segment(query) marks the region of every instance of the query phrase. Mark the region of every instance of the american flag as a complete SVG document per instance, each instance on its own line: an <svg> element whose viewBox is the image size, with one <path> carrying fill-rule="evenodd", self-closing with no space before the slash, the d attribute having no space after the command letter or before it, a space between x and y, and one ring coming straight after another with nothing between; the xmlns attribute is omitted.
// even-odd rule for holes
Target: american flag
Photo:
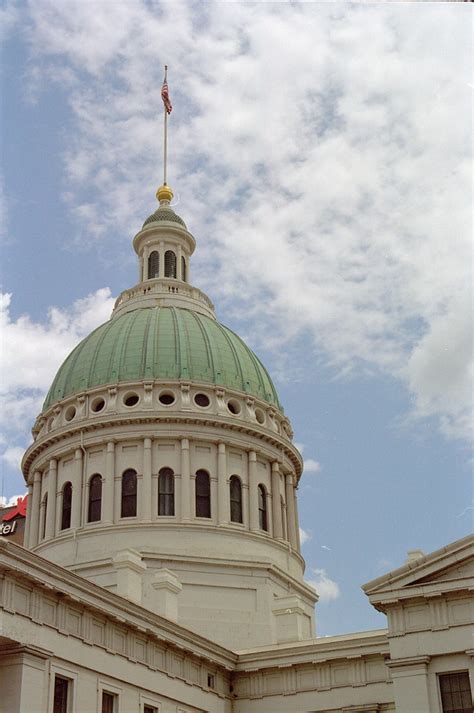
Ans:
<svg viewBox="0 0 474 713"><path fill-rule="evenodd" d="M166 111L169 116L172 110L172 105L169 96L169 91L166 74L162 86L161 91L161 95Z"/></svg>

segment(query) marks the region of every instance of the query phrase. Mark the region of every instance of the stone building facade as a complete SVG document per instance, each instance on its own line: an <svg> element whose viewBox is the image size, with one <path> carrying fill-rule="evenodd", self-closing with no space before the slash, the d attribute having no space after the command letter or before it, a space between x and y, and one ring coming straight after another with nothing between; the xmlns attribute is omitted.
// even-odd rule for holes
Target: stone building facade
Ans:
<svg viewBox="0 0 474 713"><path fill-rule="evenodd" d="M292 430L266 369L241 339L217 321L211 300L189 281L195 239L171 206L172 192L166 185L157 190L159 205L132 241L139 263L139 283L118 297L111 319L82 341L61 366L33 428L33 442L22 459L28 490L28 508L23 547L0 539L0 703L7 711L62 713L189 713L196 711L248 713L337 711L419 713L472 710L473 646L471 637L474 540L468 537L428 556L416 552L405 566L363 587L372 605L388 615L388 629L318 639L315 634L314 607L318 594L304 582L304 563L300 550L296 491L302 470L302 458L292 442Z"/></svg>

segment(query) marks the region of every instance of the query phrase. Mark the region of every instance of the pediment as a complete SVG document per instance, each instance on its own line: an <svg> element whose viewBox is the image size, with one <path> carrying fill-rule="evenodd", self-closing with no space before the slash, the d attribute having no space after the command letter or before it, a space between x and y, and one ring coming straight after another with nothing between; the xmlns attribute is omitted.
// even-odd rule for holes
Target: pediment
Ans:
<svg viewBox="0 0 474 713"><path fill-rule="evenodd" d="M410 591L419 588L423 590L434 589L440 591L444 589L451 590L455 588L474 587L474 534L455 542L441 549L404 564L399 568L364 585L363 590L372 599L381 596L385 598L389 595L405 597Z"/></svg>

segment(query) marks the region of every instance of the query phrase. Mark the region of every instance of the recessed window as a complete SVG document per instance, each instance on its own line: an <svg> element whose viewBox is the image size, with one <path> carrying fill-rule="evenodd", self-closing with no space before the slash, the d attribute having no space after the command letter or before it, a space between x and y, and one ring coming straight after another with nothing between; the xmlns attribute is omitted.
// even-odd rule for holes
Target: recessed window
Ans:
<svg viewBox="0 0 474 713"><path fill-rule="evenodd" d="M468 671L440 675L439 679L443 713L472 713L473 709L472 704L472 698Z"/></svg>
<svg viewBox="0 0 474 713"><path fill-rule="evenodd" d="M105 401L102 397L98 397L93 400L91 405L91 409L94 413L98 413L104 409L105 405Z"/></svg>
<svg viewBox="0 0 474 713"><path fill-rule="evenodd" d="M209 406L210 402L209 398L206 394L202 393L197 393L194 398L194 402L199 406L204 408L205 407Z"/></svg>
<svg viewBox="0 0 474 713"><path fill-rule="evenodd" d="M88 514L88 522L95 522L100 521L101 517L102 484L102 479L100 474L94 474L89 481L89 491Z"/></svg>
<svg viewBox="0 0 474 713"><path fill-rule="evenodd" d="M258 490L258 499L259 521L259 525L260 529L264 531L268 531L268 524L267 501L267 496L265 486L259 483Z"/></svg>
<svg viewBox="0 0 474 713"><path fill-rule="evenodd" d="M259 424L264 424L265 422L265 415L263 411L261 409L257 408L256 410L255 408L255 415L256 419Z"/></svg>
<svg viewBox="0 0 474 713"><path fill-rule="evenodd" d="M74 406L70 406L66 409L65 416L65 420L69 422L70 421L72 421L76 414L76 409Z"/></svg>
<svg viewBox="0 0 474 713"><path fill-rule="evenodd" d="M199 470L196 472L195 487L195 500L196 516L198 517L211 518L210 484L210 478L208 473L204 470Z"/></svg>
<svg viewBox="0 0 474 713"><path fill-rule="evenodd" d="M143 709L143 713L158 713L158 709L154 707L147 705L145 705Z"/></svg>
<svg viewBox="0 0 474 713"><path fill-rule="evenodd" d="M234 399L230 399L227 403L227 407L230 412L231 413L235 415L239 414L241 410L241 407L238 401Z"/></svg>
<svg viewBox="0 0 474 713"><path fill-rule="evenodd" d="M46 526L47 516L48 498L48 494L46 493L43 499L43 511L42 532L42 539L44 539L46 535Z"/></svg>
<svg viewBox="0 0 474 713"><path fill-rule="evenodd" d="M72 495L72 486L71 482L67 482L63 487L62 498L61 526L61 530L70 528L71 524L71 517Z"/></svg>
<svg viewBox="0 0 474 713"><path fill-rule="evenodd" d="M240 478L236 475L232 475L229 482L230 498L230 516L231 522L243 523L242 493L242 486Z"/></svg>
<svg viewBox="0 0 474 713"><path fill-rule="evenodd" d="M157 278L159 275L159 253L156 251L152 251L148 258L148 279Z"/></svg>
<svg viewBox="0 0 474 713"><path fill-rule="evenodd" d="M123 401L124 405L128 407L132 407L136 405L139 401L139 397L138 394L132 392L125 395Z"/></svg>
<svg viewBox="0 0 474 713"><path fill-rule="evenodd" d="M59 676L55 676L54 685L53 713L68 713L69 691L70 682L69 680Z"/></svg>
<svg viewBox="0 0 474 713"><path fill-rule="evenodd" d="M170 405L174 403L175 401L175 397L173 393L171 392L161 392L158 398L161 404L166 405Z"/></svg>
<svg viewBox="0 0 474 713"><path fill-rule="evenodd" d="M116 703L117 699L117 695L104 691L102 693L102 702L101 713L116 713L117 709Z"/></svg>
<svg viewBox="0 0 474 713"><path fill-rule="evenodd" d="M208 688L213 689L215 688L215 678L214 674L208 673L207 678L207 684Z"/></svg>
<svg viewBox="0 0 474 713"><path fill-rule="evenodd" d="M182 281L186 281L187 274L186 265L186 261L184 256L182 256L181 259L181 277Z"/></svg>
<svg viewBox="0 0 474 713"><path fill-rule="evenodd" d="M127 469L122 476L121 518L130 517L136 517L137 511L137 474L135 470L131 469Z"/></svg>
<svg viewBox="0 0 474 713"><path fill-rule="evenodd" d="M159 471L158 484L158 516L174 516L175 512L174 503L174 474L171 468L164 467Z"/></svg>
<svg viewBox="0 0 474 713"><path fill-rule="evenodd" d="M176 258L176 254L171 250L167 250L165 253L165 277L176 278L177 263Z"/></svg>

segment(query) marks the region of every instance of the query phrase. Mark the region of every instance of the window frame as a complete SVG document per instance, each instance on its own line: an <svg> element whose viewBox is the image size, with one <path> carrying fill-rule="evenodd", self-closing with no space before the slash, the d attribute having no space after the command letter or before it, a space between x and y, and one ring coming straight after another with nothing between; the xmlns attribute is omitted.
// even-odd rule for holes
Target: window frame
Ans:
<svg viewBox="0 0 474 713"><path fill-rule="evenodd" d="M229 500L230 522L234 524L243 524L243 495L242 480L238 475L232 474L229 480ZM233 484L238 484L238 496L237 498L233 496ZM238 508L238 519L233 518L233 505Z"/></svg>
<svg viewBox="0 0 474 713"><path fill-rule="evenodd" d="M165 251L164 258L164 274L165 278L177 279L177 258L176 254L173 249L169 249ZM167 257L171 255L173 257Z"/></svg>
<svg viewBox="0 0 474 713"><path fill-rule="evenodd" d="M174 472L170 467L164 466L158 471L158 517L175 517L175 476ZM164 485L171 483L171 487L169 490L161 487L162 483L162 477Z"/></svg>
<svg viewBox="0 0 474 713"><path fill-rule="evenodd" d="M464 670L440 672L437 674L438 682L438 688L440 704L440 710L444 713L472 713L473 709L472 702L472 692L469 671L464 669ZM451 696L452 693L467 693L469 697L468 706L466 709L463 704L462 702L463 708L445 707L445 703L449 703L445 698L445 694ZM443 691L443 679L452 679L461 676L466 677L468 688L457 691L447 690Z"/></svg>
<svg viewBox="0 0 474 713"><path fill-rule="evenodd" d="M60 529L61 531L66 530L71 528L72 508L73 487L71 481L67 481L63 486L62 490L61 511L61 518ZM65 507L65 494L67 491L69 494L68 508ZM65 515L68 515L68 518L65 518Z"/></svg>
<svg viewBox="0 0 474 713"><path fill-rule="evenodd" d="M120 517L125 519L137 517L138 495L138 478L137 471L132 468L128 468L123 471L121 478L121 497L120 501L121 505L121 513ZM128 481L133 482L134 488L129 492L124 493L124 485L129 488ZM130 512L126 512L129 507Z"/></svg>
<svg viewBox="0 0 474 713"><path fill-rule="evenodd" d="M147 266L147 279L155 279L159 277L159 271L160 255L158 250L154 250L148 255ZM153 266L155 267L154 263L156 263L156 268L153 275L151 274Z"/></svg>
<svg viewBox="0 0 474 713"><path fill-rule="evenodd" d="M102 518L102 499L103 481L102 477L100 473L93 473L90 477L88 483L88 498L87 519L87 523L91 523L100 522ZM99 497L92 497L93 493L92 486L93 481L96 482L100 482L100 492ZM96 503L99 503L98 510L98 517L96 516L92 517L92 510Z"/></svg>
<svg viewBox="0 0 474 713"><path fill-rule="evenodd" d="M259 483L258 488L258 505L259 525L259 529L264 532L269 532L268 504L268 496L266 488L263 483Z"/></svg>
<svg viewBox="0 0 474 713"><path fill-rule="evenodd" d="M206 469L198 469L195 474L195 518L201 518L210 519L212 518L211 495L211 482L210 475ZM201 485L204 481L204 477L207 485L205 493L199 492ZM202 514L204 512L207 514Z"/></svg>

